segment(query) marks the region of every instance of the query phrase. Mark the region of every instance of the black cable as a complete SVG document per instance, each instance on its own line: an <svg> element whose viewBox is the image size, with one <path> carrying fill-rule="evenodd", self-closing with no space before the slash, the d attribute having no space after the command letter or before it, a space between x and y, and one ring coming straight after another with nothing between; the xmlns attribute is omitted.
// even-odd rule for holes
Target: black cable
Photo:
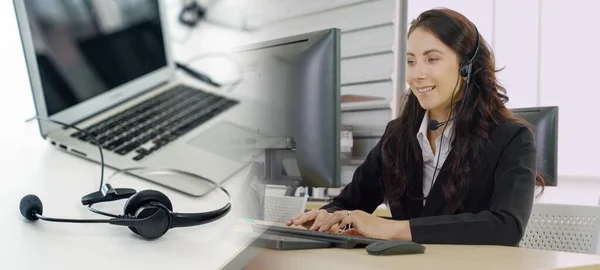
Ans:
<svg viewBox="0 0 600 270"><path fill-rule="evenodd" d="M201 81L216 87L220 87L222 86L218 83L214 82L210 77L191 68L184 64L176 61L175 63L177 67L181 69L189 75Z"/></svg>
<svg viewBox="0 0 600 270"><path fill-rule="evenodd" d="M184 71L188 74L204 82L219 88L223 87L225 85L229 85L225 92L231 92L236 86L240 84L243 78L243 74L241 65L230 55L226 53L220 52L209 52L205 53L199 54L190 58L183 63L179 62L176 62L176 66ZM207 58L209 57L219 57L224 58L228 60L235 65L238 75L238 79L234 80L231 82L220 83L216 82L211 78L207 75L201 73L189 67L191 63L203 58Z"/></svg>
<svg viewBox="0 0 600 270"><path fill-rule="evenodd" d="M179 22L190 27L195 27L198 22L202 20L207 20L206 15L208 9L222 0L213 0L203 5L199 4L198 1L194 0L187 2L183 0L181 2L182 7L178 17ZM203 57L216 55L223 56L223 54L215 53L208 53L195 56L190 60L188 60L184 63L176 61L175 63L176 67L182 70L191 76L201 81L216 87L222 87L222 83L215 82L211 77L196 70L190 67L189 63ZM228 92L232 90L231 88L235 88L241 81L241 76L240 79L227 84L231 85L227 91ZM180 43L186 42L191 35L191 30L189 30L186 36ZM236 66L240 67L236 62Z"/></svg>
<svg viewBox="0 0 600 270"><path fill-rule="evenodd" d="M48 221L59 222L78 223L108 223L109 221L110 220L102 219L73 219L55 218L45 217L37 213L35 213L36 217L42 220Z"/></svg>
<svg viewBox="0 0 600 270"><path fill-rule="evenodd" d="M93 203L92 203L88 205L88 210L94 213L110 217L116 218L120 218L127 217L122 215L117 215L109 213L93 208Z"/></svg>
<svg viewBox="0 0 600 270"><path fill-rule="evenodd" d="M206 4L202 5L197 2L199 1L193 0L188 3L184 3L187 1L183 0L181 2L182 7L178 17L179 22L189 27L195 27L201 20L206 20L206 16L208 9L221 0L214 0Z"/></svg>
<svg viewBox="0 0 600 270"><path fill-rule="evenodd" d="M444 126L440 139L440 148L438 152L438 156L434 170L430 187L428 195L424 197L426 199L431 191L432 190L435 179L436 174L438 170L439 161L442 154L443 144L443 139L445 130L448 124L448 121ZM453 103L454 95L461 77L459 73L459 75L453 91L450 102L451 108L447 121L452 117L453 109L454 108ZM464 100L461 105L461 107L464 103ZM467 97L462 97L465 98Z"/></svg>
<svg viewBox="0 0 600 270"><path fill-rule="evenodd" d="M40 117L36 115L36 116L26 120L25 122L28 122L35 119L49 122L60 125L67 128L71 128L83 133L93 141L98 147L100 155L101 163L101 167L100 182L99 191L101 191L103 186L104 178L104 158L102 149L101 145L97 139L89 133L88 132L73 125L64 123L56 120L54 120L47 118Z"/></svg>
<svg viewBox="0 0 600 270"><path fill-rule="evenodd" d="M185 0L181 0L181 11L179 12L178 19L180 23L190 28L194 28L198 23L202 21L216 25L222 27L230 28L239 31L247 32L252 30L247 27L246 25L242 26L228 25L227 23L215 21L207 17L208 10L222 0L213 0L208 3L201 4L194 0L188 1L187 4Z"/></svg>
<svg viewBox="0 0 600 270"><path fill-rule="evenodd" d="M200 19L204 17L205 13L205 9L198 4L196 0L188 1L187 4L185 0L181 0L181 10L179 13L178 19L180 23L185 25L189 27L193 27L197 24Z"/></svg>

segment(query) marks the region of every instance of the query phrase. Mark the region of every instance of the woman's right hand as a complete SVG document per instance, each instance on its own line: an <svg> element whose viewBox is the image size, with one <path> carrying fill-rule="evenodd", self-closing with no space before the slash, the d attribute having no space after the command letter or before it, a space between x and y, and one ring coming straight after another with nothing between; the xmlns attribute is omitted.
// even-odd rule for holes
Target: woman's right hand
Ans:
<svg viewBox="0 0 600 270"><path fill-rule="evenodd" d="M320 225L332 214L322 209L314 209L305 213L299 214L286 222L286 226L296 225L300 225L309 230L316 231L320 229Z"/></svg>

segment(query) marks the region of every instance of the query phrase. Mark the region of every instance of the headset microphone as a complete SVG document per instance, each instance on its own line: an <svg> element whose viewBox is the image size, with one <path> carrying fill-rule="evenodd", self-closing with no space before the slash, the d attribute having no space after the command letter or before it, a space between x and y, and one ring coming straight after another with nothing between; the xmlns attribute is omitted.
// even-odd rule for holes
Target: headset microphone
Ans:
<svg viewBox="0 0 600 270"><path fill-rule="evenodd" d="M431 130L436 130L444 124L446 123L444 122L440 123L436 120L431 120L428 125L428 129Z"/></svg>
<svg viewBox="0 0 600 270"><path fill-rule="evenodd" d="M453 121L457 116L458 114L457 112L455 115L448 120L446 121L439 122L436 120L431 120L428 124L427 128L430 130L436 130L438 129L445 124L451 122L449 121ZM460 107L459 111L459 113L462 108L462 104L464 104L464 102L461 103L461 109Z"/></svg>
<svg viewBox="0 0 600 270"><path fill-rule="evenodd" d="M452 117L450 120L441 122L441 123L436 120L431 120L428 124L428 129L434 131L432 130L437 130L438 128L451 121L456 117Z"/></svg>

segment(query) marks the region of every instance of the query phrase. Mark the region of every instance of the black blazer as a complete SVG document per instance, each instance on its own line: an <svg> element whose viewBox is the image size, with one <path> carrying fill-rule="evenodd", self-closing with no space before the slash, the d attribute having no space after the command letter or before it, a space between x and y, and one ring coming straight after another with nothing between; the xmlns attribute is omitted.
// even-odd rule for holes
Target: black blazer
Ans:
<svg viewBox="0 0 600 270"><path fill-rule="evenodd" d="M425 244L483 244L516 246L522 238L530 215L534 198L536 170L536 151L533 134L527 127L519 123L502 123L490 131L490 142L484 152L484 159L480 166L471 171L472 180L463 202L465 210L449 215L444 214L445 202L442 184L447 180L452 159L450 154L444 163L424 205L422 200L411 200L403 197L404 206L390 209L393 220L409 220L413 242ZM383 187L381 180L381 141L371 150L366 159L356 170L350 183L328 204L320 208L331 212L339 210L362 210L371 214L384 201L382 193ZM411 194L418 198L423 198L422 170L417 170L413 184L417 188L413 188ZM389 132L389 123L384 136Z"/></svg>

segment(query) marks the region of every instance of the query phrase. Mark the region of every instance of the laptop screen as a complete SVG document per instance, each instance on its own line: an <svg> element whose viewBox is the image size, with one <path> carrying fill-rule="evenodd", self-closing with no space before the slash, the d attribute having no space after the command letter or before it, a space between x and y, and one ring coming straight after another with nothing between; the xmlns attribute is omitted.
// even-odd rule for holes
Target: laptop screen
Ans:
<svg viewBox="0 0 600 270"><path fill-rule="evenodd" d="M48 114L52 115L115 88L167 65L159 12L158 0L24 0L28 17Z"/></svg>

